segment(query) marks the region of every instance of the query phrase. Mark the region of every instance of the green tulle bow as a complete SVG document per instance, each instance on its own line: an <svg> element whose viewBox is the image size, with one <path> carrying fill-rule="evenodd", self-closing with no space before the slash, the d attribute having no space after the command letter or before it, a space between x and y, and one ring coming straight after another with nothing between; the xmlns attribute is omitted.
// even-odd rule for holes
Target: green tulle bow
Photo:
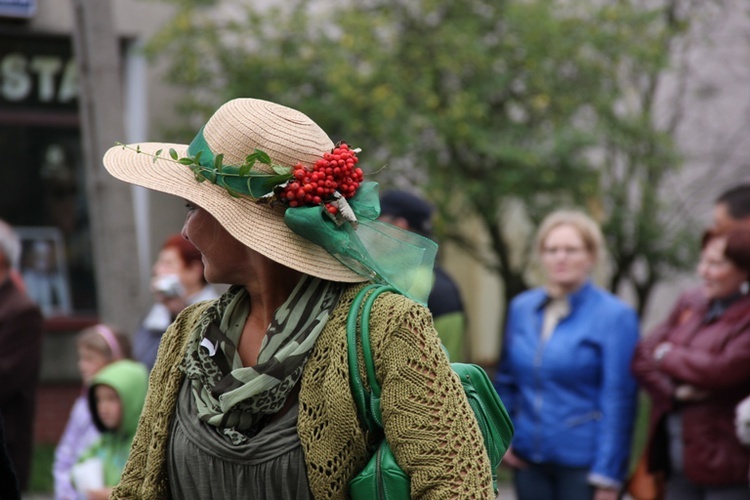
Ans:
<svg viewBox="0 0 750 500"><path fill-rule="evenodd" d="M324 206L290 208L286 210L284 218L286 224L296 233L323 248L354 272L374 282L393 286L405 295L426 306L433 279L432 272L438 244L417 234L376 220L380 213L377 182L364 182L359 187L355 196L348 201L357 218L357 223L345 222L339 226L328 214Z"/></svg>

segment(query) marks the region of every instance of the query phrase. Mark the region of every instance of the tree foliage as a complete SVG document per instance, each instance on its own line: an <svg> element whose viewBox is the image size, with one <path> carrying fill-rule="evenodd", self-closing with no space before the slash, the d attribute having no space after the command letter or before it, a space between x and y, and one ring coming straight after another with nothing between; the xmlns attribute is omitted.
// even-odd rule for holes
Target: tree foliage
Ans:
<svg viewBox="0 0 750 500"><path fill-rule="evenodd" d="M692 264L692 235L661 196L663 184L681 163L669 127L657 127L654 114L659 78L670 66L671 45L687 28L687 17L678 15L679 0L642 6L631 1L601 2L593 0L366 0L351 2L293 0L274 7L260 8L250 1L173 0L181 6L180 14L150 43L149 52L169 62L168 81L189 90L180 106L186 117L184 130L195 131L218 104L237 95L263 98L295 107L313 117L333 138L363 148L364 168L372 172L388 164L377 180L388 186L400 176L419 180L431 199L439 201L441 237L455 240L503 278L507 301L528 286L524 275L528 262L511 259L511 248L531 244L515 240L505 229L509 203L522 206L532 224L555 207L582 206L603 223L613 259L612 288L633 282L643 308L654 285L668 273ZM489 236L491 257L461 230L463 220L477 217Z"/></svg>

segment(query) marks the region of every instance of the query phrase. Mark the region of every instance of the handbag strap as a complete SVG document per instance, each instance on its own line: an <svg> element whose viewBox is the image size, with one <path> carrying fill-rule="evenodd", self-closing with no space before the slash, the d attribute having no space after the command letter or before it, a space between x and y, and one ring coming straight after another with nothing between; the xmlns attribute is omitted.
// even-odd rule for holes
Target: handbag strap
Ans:
<svg viewBox="0 0 750 500"><path fill-rule="evenodd" d="M373 357L370 343L369 328L370 313L375 300L382 292L398 292L394 287L377 284L371 284L364 287L357 295L351 305L347 319L347 351L349 364L350 386L359 415L370 432L383 428L380 406L380 399L381 389L376 377ZM367 379L370 390L366 390L360 375L357 348L357 337L359 332L360 336Z"/></svg>

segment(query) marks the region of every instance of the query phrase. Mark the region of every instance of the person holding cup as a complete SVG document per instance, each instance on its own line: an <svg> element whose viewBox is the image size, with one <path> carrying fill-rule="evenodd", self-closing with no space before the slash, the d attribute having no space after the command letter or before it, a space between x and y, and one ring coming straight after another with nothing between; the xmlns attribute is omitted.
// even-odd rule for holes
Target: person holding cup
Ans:
<svg viewBox="0 0 750 500"><path fill-rule="evenodd" d="M162 335L177 316L186 306L218 297L216 290L206 282L203 276L204 267L201 259L201 255L194 245L179 234L172 234L164 241L152 269L151 290L156 301L138 326L133 341L133 358L146 365L149 370L153 368Z"/></svg>

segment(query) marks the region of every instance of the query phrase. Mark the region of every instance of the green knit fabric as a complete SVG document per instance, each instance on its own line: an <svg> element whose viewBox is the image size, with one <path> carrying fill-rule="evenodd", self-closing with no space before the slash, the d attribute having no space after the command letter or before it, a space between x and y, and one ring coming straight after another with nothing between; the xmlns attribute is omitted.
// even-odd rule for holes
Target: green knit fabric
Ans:
<svg viewBox="0 0 750 500"><path fill-rule="evenodd" d="M428 310L403 296L386 293L377 300L372 310L370 330L377 376L382 386L381 405L386 434L398 462L411 478L412 498L494 498L490 467L480 431L459 381L442 350ZM357 420L355 405L349 388L345 325L349 307L361 285L352 285L343 294L311 353L302 375L299 402L298 432L304 450L310 488L315 498L348 499L348 482L365 464L370 454L364 433ZM156 365L151 373L149 392L131 453L120 483L110 498L171 499L167 480L166 453L169 432L182 377L179 367L188 334L208 303L201 303L186 309L169 329L162 340Z"/></svg>

